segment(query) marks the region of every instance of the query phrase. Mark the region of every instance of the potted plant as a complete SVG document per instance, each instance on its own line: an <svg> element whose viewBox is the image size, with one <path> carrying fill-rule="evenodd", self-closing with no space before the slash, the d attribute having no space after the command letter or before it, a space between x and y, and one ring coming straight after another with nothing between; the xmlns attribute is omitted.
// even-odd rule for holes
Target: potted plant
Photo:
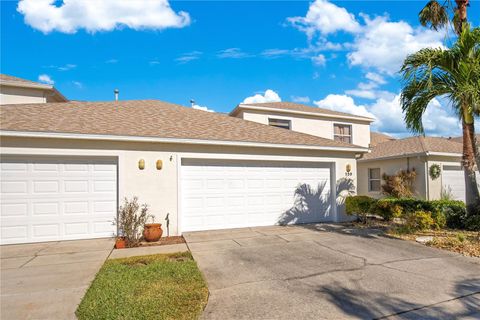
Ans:
<svg viewBox="0 0 480 320"><path fill-rule="evenodd" d="M126 197L124 200L124 204L119 208L118 217L116 221L118 228L118 235L116 242L116 248L127 247L134 247L139 245L141 237L141 231L149 217L148 210L148 205L144 204L140 207L137 196L130 201Z"/></svg>
<svg viewBox="0 0 480 320"><path fill-rule="evenodd" d="M115 244L115 248L117 249L121 249L126 248L126 241L125 237L121 236L120 236L116 238Z"/></svg>
<svg viewBox="0 0 480 320"><path fill-rule="evenodd" d="M163 233L163 231L161 227L163 225L160 223L155 223L155 219L152 215L151 217L152 219L152 223L148 223L144 225L144 229L143 233L144 239L148 242L154 242L158 241L161 237Z"/></svg>

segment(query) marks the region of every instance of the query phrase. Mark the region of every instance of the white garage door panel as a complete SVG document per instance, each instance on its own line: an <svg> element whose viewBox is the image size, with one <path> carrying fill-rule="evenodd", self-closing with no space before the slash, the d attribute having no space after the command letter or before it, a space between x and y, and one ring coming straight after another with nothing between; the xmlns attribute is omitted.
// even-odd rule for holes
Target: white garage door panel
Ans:
<svg viewBox="0 0 480 320"><path fill-rule="evenodd" d="M451 192L454 199L457 200L465 201L465 181L463 168L460 166L443 166L442 178L443 186L444 190ZM477 183L480 190L480 173L476 171L476 175Z"/></svg>
<svg viewBox="0 0 480 320"><path fill-rule="evenodd" d="M38 159L30 158L12 158L2 159L0 170L1 174L0 204L1 228L1 244L21 243L108 237L114 235L115 227L112 222L116 216L117 200L117 166L114 160L84 159Z"/></svg>
<svg viewBox="0 0 480 320"><path fill-rule="evenodd" d="M182 222L182 231L191 231L230 228L271 225L278 224L286 212L290 213L285 221L289 223L306 223L333 220L330 194L330 166L321 164L302 163L284 163L274 164L262 162L245 162L194 160L183 160L181 172ZM295 209L295 189L302 184L306 184L317 190L320 183L323 187L322 192L315 196L309 197L307 202L300 208Z"/></svg>

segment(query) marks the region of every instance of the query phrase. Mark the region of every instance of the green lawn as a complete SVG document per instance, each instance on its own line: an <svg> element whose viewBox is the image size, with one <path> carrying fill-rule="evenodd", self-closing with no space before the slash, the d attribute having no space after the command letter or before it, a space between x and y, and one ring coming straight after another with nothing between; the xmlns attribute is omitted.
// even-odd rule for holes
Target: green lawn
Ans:
<svg viewBox="0 0 480 320"><path fill-rule="evenodd" d="M205 282L194 260L189 252L164 255L154 255L112 260L107 260L97 275L78 308L76 314L79 319L197 319L208 301L208 290Z"/></svg>

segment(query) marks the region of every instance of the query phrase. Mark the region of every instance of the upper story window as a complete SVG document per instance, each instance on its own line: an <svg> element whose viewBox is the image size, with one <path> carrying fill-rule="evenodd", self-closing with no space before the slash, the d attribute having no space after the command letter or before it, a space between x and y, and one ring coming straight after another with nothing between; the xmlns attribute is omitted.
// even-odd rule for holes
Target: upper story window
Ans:
<svg viewBox="0 0 480 320"><path fill-rule="evenodd" d="M269 118L268 121L269 121L269 125L272 126L287 129L291 129L291 120Z"/></svg>
<svg viewBox="0 0 480 320"><path fill-rule="evenodd" d="M380 191L381 187L381 181L380 168L369 168L368 170L369 190L369 191L378 192Z"/></svg>
<svg viewBox="0 0 480 320"><path fill-rule="evenodd" d="M348 143L352 143L352 125L340 124L335 123L334 126L334 140L336 141L340 141Z"/></svg>

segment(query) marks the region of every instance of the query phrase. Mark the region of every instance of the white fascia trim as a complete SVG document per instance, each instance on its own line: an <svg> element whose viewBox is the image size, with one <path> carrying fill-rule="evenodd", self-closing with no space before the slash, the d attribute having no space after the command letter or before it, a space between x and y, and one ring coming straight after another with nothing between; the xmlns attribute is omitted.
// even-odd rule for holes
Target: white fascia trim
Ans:
<svg viewBox="0 0 480 320"><path fill-rule="evenodd" d="M4 86L19 87L28 88L41 89L45 89L50 90L54 88L52 85L37 83L27 83L15 81L2 80L4 81L0 81L0 85Z"/></svg>
<svg viewBox="0 0 480 320"><path fill-rule="evenodd" d="M234 114L236 110L241 108L246 109L265 111L280 112L284 113L297 114L313 116L320 117L332 118L341 119L345 119L363 121L371 123L376 120L371 118L365 117L359 117L352 115L353 116L343 115L334 115L321 113L301 111L277 108L262 107L254 106L246 104L239 104L230 114L230 116Z"/></svg>
<svg viewBox="0 0 480 320"><path fill-rule="evenodd" d="M298 149L311 150L334 151L359 152L368 152L368 148L362 148L354 147L350 148L346 147L334 147L322 146L302 145L280 144L250 142L234 141L212 140L191 139L173 138L148 137L142 136L124 136L110 135L88 134L66 133L36 132L8 131L4 131L0 131L0 136L9 137L45 138L69 139L88 140L128 141L133 142L144 142L167 143L189 144L200 145L238 146L247 147L280 148L281 149Z"/></svg>
<svg viewBox="0 0 480 320"><path fill-rule="evenodd" d="M426 155L429 156L438 156L455 157L460 157L463 155L460 153L456 153L438 152L427 152Z"/></svg>
<svg viewBox="0 0 480 320"><path fill-rule="evenodd" d="M402 158L413 157L427 156L427 154L423 152L419 152L421 153L399 154L401 155L388 156L375 158L367 159L357 159L357 161L362 162L368 162L385 160L400 159Z"/></svg>

